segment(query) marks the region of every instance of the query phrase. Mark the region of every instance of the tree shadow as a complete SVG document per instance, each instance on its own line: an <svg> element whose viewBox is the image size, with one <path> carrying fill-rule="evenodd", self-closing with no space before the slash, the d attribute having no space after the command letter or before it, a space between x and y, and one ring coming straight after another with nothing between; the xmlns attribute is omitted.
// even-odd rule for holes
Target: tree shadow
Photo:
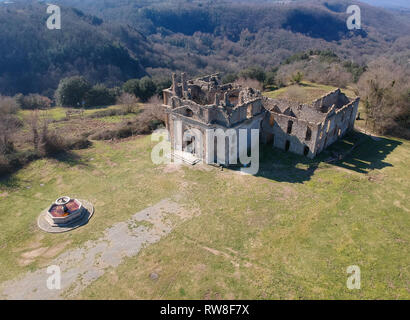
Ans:
<svg viewBox="0 0 410 320"><path fill-rule="evenodd" d="M22 187L25 183L26 184L31 182L20 178L16 174L17 172L26 166L29 162L21 165L16 166L12 169L10 173L7 173L0 176L0 187L8 189L14 189ZM90 168L92 167L88 162L78 155L71 151L64 151L58 153L54 155L51 155L46 158L52 159L65 164L69 166L69 167L80 166L83 168Z"/></svg>
<svg viewBox="0 0 410 320"><path fill-rule="evenodd" d="M56 160L69 166L70 167L79 166L86 167L90 167L90 164L85 161L82 157L75 153L71 151L63 151L53 155L52 155L47 158Z"/></svg>
<svg viewBox="0 0 410 320"><path fill-rule="evenodd" d="M256 176L262 177L280 182L299 183L310 180L314 173L321 163L327 163L331 165L340 167L360 173L366 174L375 169L380 169L393 166L384 159L398 146L402 144L400 141L393 140L386 138L375 138L360 132L353 131L329 147L314 159L309 159L305 157L264 145L261 145L260 152L260 161L259 170Z"/></svg>
<svg viewBox="0 0 410 320"><path fill-rule="evenodd" d="M23 181L22 181L18 178L12 173L8 173L1 176L0 177L0 187L2 187L8 189L14 189L19 188L22 184Z"/></svg>

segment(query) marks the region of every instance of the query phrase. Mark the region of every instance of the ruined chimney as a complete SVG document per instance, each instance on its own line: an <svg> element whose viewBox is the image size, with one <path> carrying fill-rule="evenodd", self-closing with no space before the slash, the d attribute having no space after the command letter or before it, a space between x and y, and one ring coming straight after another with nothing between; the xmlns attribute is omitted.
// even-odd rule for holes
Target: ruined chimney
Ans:
<svg viewBox="0 0 410 320"><path fill-rule="evenodd" d="M224 95L224 102L225 106L229 106L230 104L229 100L229 96L227 92L225 92Z"/></svg>
<svg viewBox="0 0 410 320"><path fill-rule="evenodd" d="M239 104L243 104L245 100L244 96L244 92L242 91L240 91L239 94L238 100Z"/></svg>
<svg viewBox="0 0 410 320"><path fill-rule="evenodd" d="M215 96L215 102L214 102L216 106L219 106L220 102L220 97L219 93L216 93Z"/></svg>
<svg viewBox="0 0 410 320"><path fill-rule="evenodd" d="M174 73L172 73L172 91L175 96L176 92L176 88L177 86L176 79L176 74Z"/></svg>
<svg viewBox="0 0 410 320"><path fill-rule="evenodd" d="M188 91L185 92L185 97L187 100L191 100L192 98L192 91L190 87L188 90Z"/></svg>
<svg viewBox="0 0 410 320"><path fill-rule="evenodd" d="M185 72L184 71L181 75L182 89L183 92L187 91L187 76Z"/></svg>

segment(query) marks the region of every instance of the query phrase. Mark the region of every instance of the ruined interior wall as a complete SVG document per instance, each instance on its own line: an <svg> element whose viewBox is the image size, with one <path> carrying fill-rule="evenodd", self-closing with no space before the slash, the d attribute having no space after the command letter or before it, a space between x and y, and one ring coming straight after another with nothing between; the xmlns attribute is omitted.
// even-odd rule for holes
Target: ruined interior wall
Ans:
<svg viewBox="0 0 410 320"><path fill-rule="evenodd" d="M260 99L255 99L257 100L250 101L243 104L234 108L229 116L231 125L234 125L243 121L244 121L250 117L251 117L255 116L259 114L263 111L263 107L262 100Z"/></svg>
<svg viewBox="0 0 410 320"><path fill-rule="evenodd" d="M338 108L342 107L350 102L349 98L344 94L342 93L340 89L335 89L337 90L333 91L322 97L313 102L312 105L316 110L320 110L323 112L327 112L332 105L335 105L337 109Z"/></svg>
<svg viewBox="0 0 410 320"><path fill-rule="evenodd" d="M355 120L357 115L358 107L359 103L359 99L357 99L352 102L348 104L340 109L336 111L327 117L322 124L318 133L317 142L317 149L319 153L335 142L339 139L343 137L347 132L353 129Z"/></svg>
<svg viewBox="0 0 410 320"><path fill-rule="evenodd" d="M286 151L287 141L289 149L287 151L302 155L305 155L305 148L308 147L309 149L306 155L310 158L313 158L316 154L316 140L317 132L319 129L319 125L314 124L292 117L272 112L267 112L262 124L263 136L263 142L271 144L273 148L275 147ZM291 133L288 135L288 129L289 121L293 121ZM310 139L307 135L308 127L310 130Z"/></svg>

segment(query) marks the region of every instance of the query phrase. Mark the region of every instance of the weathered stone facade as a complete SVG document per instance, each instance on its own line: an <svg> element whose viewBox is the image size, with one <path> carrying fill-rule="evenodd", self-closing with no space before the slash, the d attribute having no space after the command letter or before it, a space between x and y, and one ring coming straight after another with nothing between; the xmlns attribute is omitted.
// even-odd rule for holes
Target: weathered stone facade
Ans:
<svg viewBox="0 0 410 320"><path fill-rule="evenodd" d="M172 87L163 91L164 101L164 106L166 110L166 126L169 132L171 145L174 150L186 150L208 163L216 160L212 150L212 154L207 146L216 146L216 142L208 140L214 138L206 134L208 129L230 131L248 130L248 141L251 129L260 129L260 141L278 148L298 154L313 158L322 151L353 128L358 108L359 98L350 99L338 89L309 104L296 104L286 100L272 99L262 96L261 92L252 88L246 88L233 84L222 84L218 74L192 80L187 80L186 74L182 72L181 81L177 81L177 76L172 74ZM185 132L192 131L194 137L190 139L183 136L176 136L175 132ZM229 142L223 146L227 158L229 153ZM181 126L180 130L175 130L175 126Z"/></svg>

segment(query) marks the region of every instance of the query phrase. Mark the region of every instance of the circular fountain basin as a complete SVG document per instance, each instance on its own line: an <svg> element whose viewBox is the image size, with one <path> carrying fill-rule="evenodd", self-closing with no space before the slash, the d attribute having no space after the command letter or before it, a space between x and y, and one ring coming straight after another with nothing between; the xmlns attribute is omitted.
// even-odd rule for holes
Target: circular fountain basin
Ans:
<svg viewBox="0 0 410 320"><path fill-rule="evenodd" d="M52 225L62 226L70 224L81 218L81 217L84 212L82 203L76 199L72 199L68 197L62 197L57 199L55 203L51 205L45 217L48 222Z"/></svg>

